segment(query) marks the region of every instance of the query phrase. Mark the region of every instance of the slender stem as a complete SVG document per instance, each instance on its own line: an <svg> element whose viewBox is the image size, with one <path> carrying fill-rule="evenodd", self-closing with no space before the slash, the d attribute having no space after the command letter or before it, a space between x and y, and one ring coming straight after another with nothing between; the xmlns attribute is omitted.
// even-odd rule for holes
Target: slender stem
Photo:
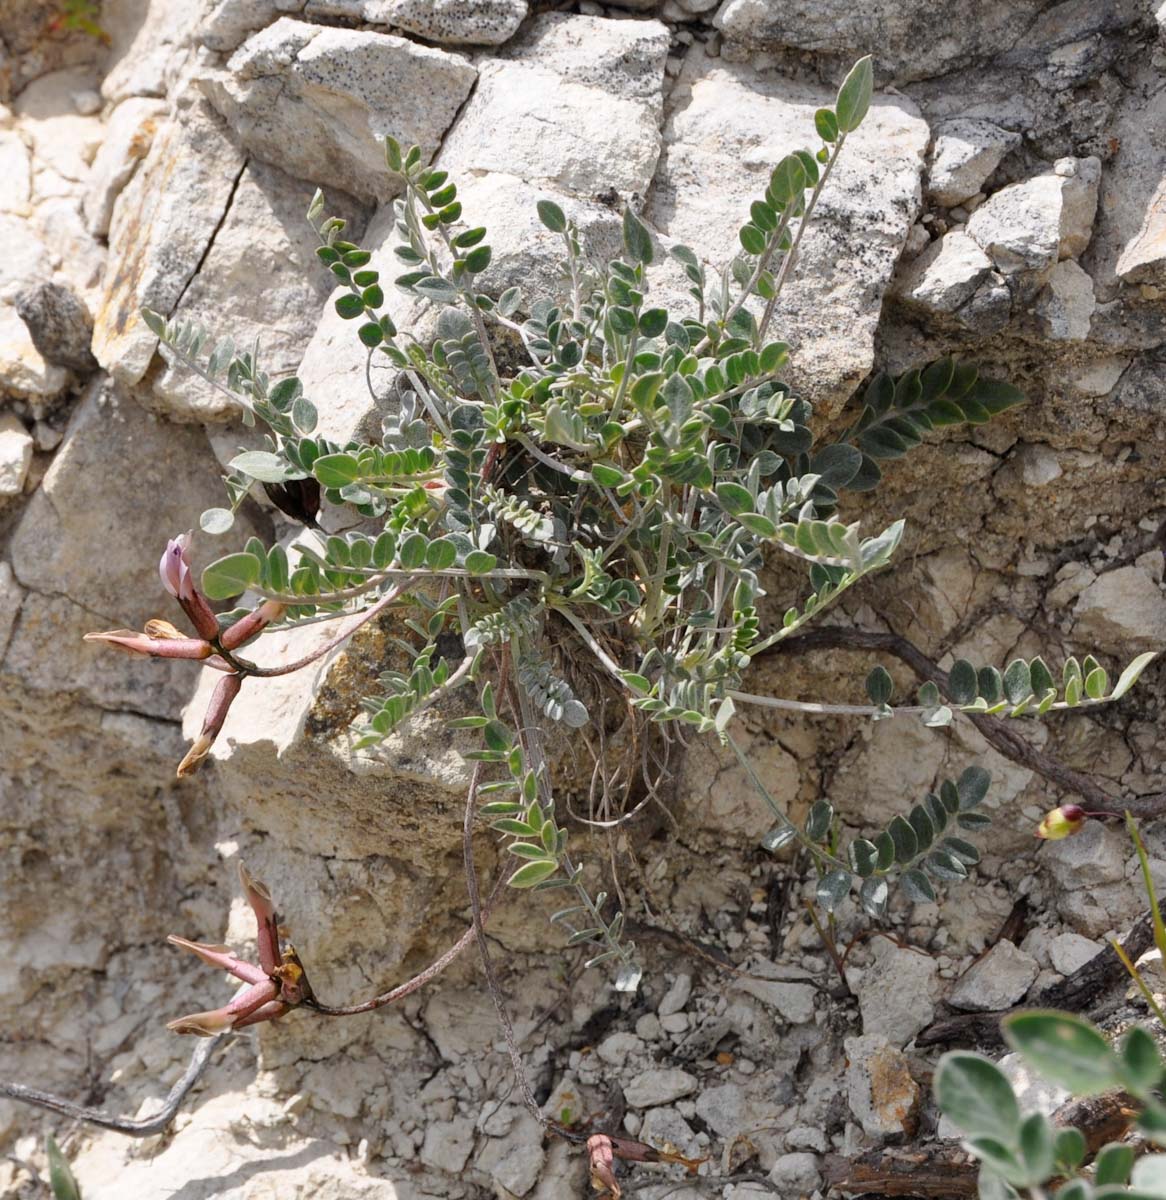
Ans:
<svg viewBox="0 0 1166 1200"><path fill-rule="evenodd" d="M612 422L618 422L630 381L638 339L637 331L633 330L629 338L628 348L623 365L623 371L608 419Z"/></svg>
<svg viewBox="0 0 1166 1200"><path fill-rule="evenodd" d="M241 668L246 674L264 678L286 675L301 669L320 659L341 645L358 630L408 591L416 580L411 577L382 597L326 643L293 663L278 667L263 668L249 663L241 663Z"/></svg>
<svg viewBox="0 0 1166 1200"><path fill-rule="evenodd" d="M791 830L795 838L812 854L819 860L851 873L851 868L841 860L823 849L808 837L788 816L782 809L758 775L752 764L732 736L727 736L726 740L749 777L755 788L764 799L783 827Z"/></svg>
<svg viewBox="0 0 1166 1200"><path fill-rule="evenodd" d="M758 343L762 342L788 274L792 267L804 232L808 225L816 203L838 158L847 134L842 133L835 144L833 152L825 166L807 204L792 244L784 258L774 285L774 294L768 301L758 328Z"/></svg>
<svg viewBox="0 0 1166 1200"><path fill-rule="evenodd" d="M365 1002L346 1006L331 1006L323 1004L314 998L303 1005L324 1016L348 1016L370 1012L395 1002L422 988L443 972L478 937L478 929L472 924L453 946L423 970L404 983ZM485 925L504 886L504 876L500 875L490 895L481 911L481 927Z"/></svg>
<svg viewBox="0 0 1166 1200"><path fill-rule="evenodd" d="M133 1137L148 1137L162 1132L171 1123L183 1101L204 1072L214 1051L226 1040L228 1033L224 1032L205 1039L198 1039L185 1072L171 1089L158 1112L148 1118L136 1119L116 1117L97 1109L78 1105L52 1094L30 1087L0 1081L0 1096Z"/></svg>

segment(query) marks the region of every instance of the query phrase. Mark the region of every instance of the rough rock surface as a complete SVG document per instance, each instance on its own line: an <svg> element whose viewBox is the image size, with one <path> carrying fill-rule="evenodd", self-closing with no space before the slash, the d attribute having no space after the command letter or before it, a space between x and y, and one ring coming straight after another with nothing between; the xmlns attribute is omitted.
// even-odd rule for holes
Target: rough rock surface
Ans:
<svg viewBox="0 0 1166 1200"><path fill-rule="evenodd" d="M561 204L593 259L619 254L622 204L644 213L658 246L651 295L680 302L686 287L665 251L683 241L719 271L776 157L815 142L811 120L857 54L875 48L876 103L832 175L772 329L796 348L789 378L835 429L854 419L852 393L873 366L900 371L953 352L1024 388L1029 403L986 426L942 428L886 470L878 493L844 500L868 528L908 519L900 564L841 597L830 619L907 636L944 667L957 655L1001 667L1015 657L1099 654L1113 679L1132 653L1166 644L1162 529L1165 149L1149 132L1166 122L1165 53L1154 18L1133 1L981 6L974 21L952 22L905 0L854 6L705 0L532 7L519 0L197 0L104 0L109 46L79 33L44 34L55 3L1 4L0 143L0 1021L0 1073L126 1114L152 1111L190 1052L163 1021L226 1000L229 984L163 942L170 931L254 953L254 926L232 880L240 859L270 884L319 995L330 1001L368 998L449 948L469 920L459 842L467 772L458 739L434 712L403 729L380 761L354 755L347 724L380 670L402 665L389 621L304 673L245 687L204 775L182 782L172 775L208 697L198 671L98 653L83 631L178 615L156 580L160 545L222 499L221 464L250 439L215 392L164 363L138 314L143 303L248 341L261 329L264 366L301 373L326 435L343 441L392 407L394 372L375 366L368 396L364 352L329 302L302 216L318 181L388 281L397 271L380 135L417 139L457 179L467 218L491 230L486 290L520 286L523 305L558 292L557 239L537 222L537 198ZM893 901L881 939L850 898L834 914L856 1003L839 1000L837 971L803 911L816 883L791 857L757 848L774 819L732 757L700 739L675 764L674 787L613 835L575 830L592 886L624 895L646 976L635 999L614 994L605 968L574 971L535 897L506 896L490 924L520 1046L547 1116L567 1122L619 1108L623 1133L696 1156L713 1177L748 1149L761 1182L701 1181L733 1198L819 1189L824 1155L857 1153L870 1139L927 1137L926 1052L901 1053L942 1000L997 1004L1074 968L1145 909L1127 841L1097 821L1068 841L1037 846L1031 832L1051 803L1077 798L990 747L967 721L937 733L904 716L879 723L749 708L739 714L739 741L768 788L795 819L829 797L844 837L875 834L891 817L976 761L993 773L974 881L942 888L937 906ZM144 1146L0 1102L0 1193L22 1200L43 1195L43 1132L58 1133L88 1198L557 1199L587 1191L583 1154L541 1132L513 1094L510 1066L472 954L435 985L374 1015L330 1022L296 1012L217 1056L168 1137ZM1049 756L1093 777L1115 799L1150 803L1163 790L1161 666L1114 708L1012 726ZM835 651L766 657L749 678L758 693L855 702L876 655ZM18 295L73 295L96 317L92 344L81 321L41 345L18 314ZM246 504L226 538L195 538L198 565L256 536L299 538ZM775 626L806 576L767 568L762 621ZM989 948L1021 895L1040 924L1019 949ZM255 656L273 663L301 654L327 627L263 639ZM627 1190L685 1195L682 1167L631 1173ZM436 314L387 290L398 326L424 341ZM569 743L556 750L575 812L591 770ZM1004 1060L1027 1104L1058 1102ZM1143 824L1157 876L1166 848L1151 820ZM480 838L480 871L493 880L495 851ZM919 681L892 661L899 697Z"/></svg>
<svg viewBox="0 0 1166 1200"><path fill-rule="evenodd" d="M950 998L951 1003L958 1008L975 1011L994 1011L1007 1008L1021 1000L1036 978L1039 966L1032 958L1006 939L1002 939L967 971L960 979Z"/></svg>
<svg viewBox="0 0 1166 1200"><path fill-rule="evenodd" d="M232 57L225 71L207 77L203 85L209 98L248 149L296 177L334 186L340 180L346 190L364 198L383 199L396 193L400 186L383 168L383 138L390 134L406 145L418 143L429 158L474 84L477 72L464 59L393 36L321 27L285 17L250 38Z"/></svg>

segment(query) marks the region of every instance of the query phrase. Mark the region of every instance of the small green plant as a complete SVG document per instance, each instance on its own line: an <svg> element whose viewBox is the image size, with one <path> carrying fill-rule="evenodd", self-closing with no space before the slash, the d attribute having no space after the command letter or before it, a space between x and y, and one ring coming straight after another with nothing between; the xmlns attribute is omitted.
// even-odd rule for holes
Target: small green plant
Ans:
<svg viewBox="0 0 1166 1200"><path fill-rule="evenodd" d="M99 23L101 7L97 0L61 0L57 14L49 21L49 32L67 31L83 33L104 43L110 43L110 35Z"/></svg>
<svg viewBox="0 0 1166 1200"><path fill-rule="evenodd" d="M954 1052L943 1055L935 1076L935 1094L942 1111L967 1134L964 1146L980 1163L979 1189L982 1200L1011 1200L1017 1196L1039 1200L1052 1183L1057 1200L1159 1200L1166 1195L1166 1153L1137 1156L1133 1144L1111 1142L1090 1157L1084 1135L1074 1127L1056 1127L1043 1113L1023 1113L1007 1077L992 1061L974 1053ZM1150 1143L1166 1147L1166 1108L1161 1093L1166 1080L1166 1069L1154 1037L1140 1026L1131 1027L1114 1047L1092 1023L1067 1013L1033 1010L1015 1014L1002 1022L1006 1040L1041 1077L1081 1097L1124 1088L1140 1107L1134 1128Z"/></svg>
<svg viewBox="0 0 1166 1200"><path fill-rule="evenodd" d="M49 1168L49 1181L54 1200L81 1200L81 1192L68 1162L52 1134L47 1134L45 1138L45 1150Z"/></svg>
<svg viewBox="0 0 1166 1200"><path fill-rule="evenodd" d="M296 377L272 380L252 352L212 340L201 326L144 313L166 352L233 398L247 423L267 426L266 443L231 460L226 505L203 513L203 530L228 534L238 505L258 485L286 512L314 527L321 502L350 509L363 525L268 547L256 539L208 564L195 587L185 543L172 542L164 581L196 625L198 640L117 632L97 636L131 651L201 659L225 674L183 774L204 759L239 688L270 674L239 651L260 629L351 616L344 635L391 607L408 669L385 671L354 729L354 749L374 756L400 724L463 687L475 687L478 711L450 722L482 739L466 756L480 766L478 815L506 840L512 888L567 889L570 901L554 915L571 944L593 944L592 963L615 962L617 987L633 989L640 976L618 914L585 887L546 760L544 730L557 723L591 741L606 817L621 822L633 790L655 794L690 735L714 735L736 754L777 823L765 846L800 842L819 871L818 901L830 913L854 890L868 914L882 916L896 887L911 901L934 901L937 884L964 880L979 854L960 833L983 828L990 778L980 766L944 782L876 835L842 844L829 802L823 798L799 827L766 788L730 732L741 704L884 718L911 710L938 728L960 711L1020 718L1120 698L1153 655L1134 660L1113 689L1097 661L1069 659L1059 688L1040 658L998 670L956 663L946 704L932 682L912 709L891 709L891 676L878 667L866 682L871 705L817 705L744 691L754 658L800 631L893 557L904 533L901 520L869 536L843 518L848 494L877 488L884 463L908 453L932 429L985 422L1022 401L1019 391L951 358L869 383L850 426L834 441L814 434L811 403L782 380L790 348L769 330L800 243L836 161L871 105L873 70L864 58L814 121L821 145L783 157L739 230L740 253L715 273L684 245L669 250L690 284L691 311L676 314L650 301L650 270L658 252L650 229L630 207L622 214L623 256L597 263L584 254L577 225L549 198L536 201L541 224L562 243L564 298L523 298L516 287L493 296L481 284L494 256L484 227L466 221L455 181L388 137L385 162L404 188L396 207L396 288L437 307L436 336L424 343L397 328L372 252L348 240L317 192L307 214L319 237L318 257L344 290L333 303L368 353L396 368L395 406L377 439L336 443L316 433L318 409ZM774 629L761 625L765 555L784 556L809 576ZM261 604L216 617L207 605L250 592ZM617 739L596 716L625 713ZM614 742L631 747L628 761L613 761Z"/></svg>

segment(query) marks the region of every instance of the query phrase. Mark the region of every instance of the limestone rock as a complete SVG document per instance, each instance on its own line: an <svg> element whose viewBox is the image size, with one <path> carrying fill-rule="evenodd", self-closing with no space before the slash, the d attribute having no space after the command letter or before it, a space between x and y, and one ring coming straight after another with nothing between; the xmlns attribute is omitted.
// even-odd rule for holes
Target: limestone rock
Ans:
<svg viewBox="0 0 1166 1200"><path fill-rule="evenodd" d="M0 399L16 399L29 400L38 411L63 391L68 381L68 373L61 367L47 363L36 349L26 326L18 314L14 305L0 300Z"/></svg>
<svg viewBox="0 0 1166 1200"><path fill-rule="evenodd" d="M478 72L463 58L390 35L313 25L285 17L248 39L231 58L225 70L208 75L201 83L207 95L248 149L294 176L330 186L341 180L347 190L363 198L388 198L398 193L401 185L384 167L383 138L391 134L404 145L419 144L426 159L431 157L473 85Z"/></svg>
<svg viewBox="0 0 1166 1200"><path fill-rule="evenodd" d="M33 451L33 439L19 419L11 413L2 413L0 417L0 504L4 499L21 494L31 464Z"/></svg>
<svg viewBox="0 0 1166 1200"><path fill-rule="evenodd" d="M738 1084L729 1083L716 1086L703 1088L696 1100L696 1113L714 1132L723 1137L732 1137L748 1125L749 1117L749 1106L742 1088Z"/></svg>
<svg viewBox="0 0 1166 1200"><path fill-rule="evenodd" d="M808 1195L820 1187L821 1179L818 1156L812 1153L802 1151L780 1155L769 1172L769 1180L778 1190L779 1194L784 1196L799 1195Z"/></svg>
<svg viewBox="0 0 1166 1200"><path fill-rule="evenodd" d="M1004 129L988 121L969 118L947 120L937 127L929 164L928 192L938 204L948 207L961 204L980 192L985 182L996 169L1004 155L1021 143L1020 135Z"/></svg>
<svg viewBox="0 0 1166 1200"><path fill-rule="evenodd" d="M84 200L84 213L89 230L96 235L108 235L115 201L146 155L166 107L159 99L130 98L117 105L108 119L103 142L92 163L87 178L87 188Z"/></svg>
<svg viewBox="0 0 1166 1200"><path fill-rule="evenodd" d="M993 273L993 263L976 242L963 231L952 230L930 245L907 265L906 269L897 277L894 288L895 294L904 301L937 314L953 314L972 297L977 290Z"/></svg>
<svg viewBox="0 0 1166 1200"><path fill-rule="evenodd" d="M106 4L102 16L103 23L112 38L100 91L106 101L115 104L134 96L164 97L183 76L198 28L212 0L190 0L177 8L168 0L133 0L133 3Z"/></svg>
<svg viewBox="0 0 1166 1200"><path fill-rule="evenodd" d="M669 40L664 26L652 21L625 22L547 13L501 58L480 60L478 84L473 97L444 143L441 163L459 179L471 172L503 172L533 183L583 195L612 189L621 194L646 193L660 152L663 68Z"/></svg>
<svg viewBox="0 0 1166 1200"><path fill-rule="evenodd" d="M424 1141L420 1153L421 1161L432 1167L457 1176L465 1166L474 1144L473 1121L464 1117L457 1117L452 1120L433 1122L426 1128Z"/></svg>
<svg viewBox="0 0 1166 1200"><path fill-rule="evenodd" d="M1020 1001L1036 978L1039 968L1037 961L1004 938L997 943L962 975L950 997L950 1003L957 1008L973 1011L992 1011L1006 1008Z"/></svg>
<svg viewBox="0 0 1166 1200"><path fill-rule="evenodd" d="M16 298L17 313L25 324L37 350L47 361L83 374L94 372L98 365L90 349L93 327L92 319L85 305L71 288L59 283L43 282L18 294Z"/></svg>
<svg viewBox="0 0 1166 1200"><path fill-rule="evenodd" d="M0 560L0 663L2 663L12 629L18 616L24 593L16 580L10 564Z"/></svg>
<svg viewBox="0 0 1166 1200"><path fill-rule="evenodd" d="M776 307L773 328L793 349L789 379L794 388L811 397L822 416L831 417L871 368L874 358L874 337L883 297L921 203L921 173L930 130L907 98L876 96L864 124L851 136L823 193L788 283ZM672 240L686 244L718 270L739 251L737 232L753 200L763 194L773 167L787 152L819 144L812 121L816 108L833 102L834 94L706 56L699 44L691 49L671 97L662 158L646 213L655 228ZM674 289L678 304L688 285L679 282Z"/></svg>
<svg viewBox="0 0 1166 1200"><path fill-rule="evenodd" d="M1135 564L1103 573L1081 593L1074 608L1074 636L1096 648L1127 657L1139 651L1160 649L1166 641L1166 594L1148 571Z"/></svg>
<svg viewBox="0 0 1166 1200"><path fill-rule="evenodd" d="M909 3L890 3L855 7L844 0L798 0L792 3L776 3L771 0L725 0L713 21L728 40L774 49L785 47L833 55L850 62L874 49L877 65L900 81L934 77L983 57L1009 50L1032 23L1031 10L995 0L978 7L975 21L961 22L937 18L935 11Z"/></svg>
<svg viewBox="0 0 1166 1200"><path fill-rule="evenodd" d="M846 1038L845 1045L848 1062L846 1077L849 1108L868 1135L875 1138L883 1138L911 1131L915 1124L920 1092L910 1073L906 1058L884 1038L878 1035Z"/></svg>
<svg viewBox="0 0 1166 1200"><path fill-rule="evenodd" d="M218 0L198 29L198 37L202 44L212 50L226 52L234 50L251 34L257 32L278 19L281 13L298 12L303 9L303 0Z"/></svg>
<svg viewBox="0 0 1166 1200"><path fill-rule="evenodd" d="M391 25L434 42L445 44L497 45L508 41L517 31L528 12L528 0L369 0L364 7L364 20Z"/></svg>
<svg viewBox="0 0 1166 1200"><path fill-rule="evenodd" d="M865 972L857 990L864 1035L881 1035L898 1048L907 1045L917 1033L934 1019L937 984L937 965L930 956L898 947L882 939L874 939L877 959Z"/></svg>
<svg viewBox="0 0 1166 1200"><path fill-rule="evenodd" d="M1158 187L1149 202L1141 228L1122 251L1115 268L1118 277L1128 283L1166 283L1166 179Z"/></svg>
<svg viewBox="0 0 1166 1200"><path fill-rule="evenodd" d="M1053 171L1006 187L990 196L972 215L965 230L989 254L1002 273L1009 274L1027 270L1040 271L1053 266L1060 259L1077 257L1089 243L1096 209L1101 166L1096 158L1074 159L1059 159Z"/></svg>
<svg viewBox="0 0 1166 1200"><path fill-rule="evenodd" d="M12 130L0 130L0 212L12 213L19 216L28 216L31 211L31 162L28 148L19 132Z"/></svg>
<svg viewBox="0 0 1166 1200"><path fill-rule="evenodd" d="M803 1024L813 1020L816 990L812 985L796 982L752 978L740 980L737 985L738 990L743 991L775 1009L784 1020L792 1024Z"/></svg>
<svg viewBox="0 0 1166 1200"><path fill-rule="evenodd" d="M638 1108L649 1108L667 1104L693 1093L699 1086L699 1080L688 1072L675 1068L656 1068L641 1072L624 1085L624 1096L630 1106Z"/></svg>
<svg viewBox="0 0 1166 1200"><path fill-rule="evenodd" d="M158 342L140 317L142 305L169 316L192 279L227 209L246 159L226 135L221 123L205 102L194 102L156 137L147 157L117 201L110 229L110 254L100 307L96 310L93 351L97 359L120 383L135 384L144 375ZM182 204L172 203L171 196L182 196Z"/></svg>
<svg viewBox="0 0 1166 1200"><path fill-rule="evenodd" d="M1054 969L1064 975L1070 975L1106 949L1103 945L1093 940L1071 932L1058 935L1052 940L1049 951L1051 963Z"/></svg>
<svg viewBox="0 0 1166 1200"><path fill-rule="evenodd" d="M489 1139L474 1162L475 1168L488 1174L494 1182L498 1196L524 1197L533 1189L541 1174L546 1154L543 1129L526 1111L518 1114L511 1129L502 1137Z"/></svg>
<svg viewBox="0 0 1166 1200"><path fill-rule="evenodd" d="M53 72L41 77L24 89L14 106L21 126L32 147L34 172L33 187L34 195L60 194L69 188L61 183L76 184L84 179L102 138L102 123L98 117L80 115L73 106L71 93L88 85L93 79L92 72L84 68Z"/></svg>
<svg viewBox="0 0 1166 1200"><path fill-rule="evenodd" d="M230 335L241 349L260 339L261 366L275 379L294 373L332 287L332 278L314 254L319 241L304 216L313 188L254 158L245 167L211 243L172 317L201 322L216 338ZM159 357L143 382L140 398L147 406L179 421L224 421L239 417L239 406L181 364L167 365ZM329 212L347 220L351 238L358 241L364 229L368 210L339 190L329 193ZM329 396L316 396L321 408L328 407ZM346 323L349 336L356 343L351 321Z"/></svg>
<svg viewBox="0 0 1166 1200"><path fill-rule="evenodd" d="M1089 335L1092 318L1096 305L1092 278L1073 259L1066 259L1057 263L1051 271L1047 285L1037 298L1036 310L1041 319L1047 337L1055 341L1084 341Z"/></svg>
<svg viewBox="0 0 1166 1200"><path fill-rule="evenodd" d="M181 532L201 509L221 502L220 474L200 431L165 426L98 379L76 413L66 437L13 535L10 554L17 578L30 594L8 650L7 670L22 676L33 689L83 693L95 704L173 719L195 683L191 665L115 654L80 640L84 632L119 626L141 628L147 618L162 615L178 624L183 617L159 586L156 563L167 538ZM244 516L240 531L251 527Z"/></svg>

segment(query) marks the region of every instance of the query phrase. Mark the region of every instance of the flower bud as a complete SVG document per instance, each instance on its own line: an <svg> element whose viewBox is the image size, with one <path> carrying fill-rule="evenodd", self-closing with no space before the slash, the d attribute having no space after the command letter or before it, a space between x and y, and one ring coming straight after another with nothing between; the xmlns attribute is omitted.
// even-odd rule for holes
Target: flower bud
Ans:
<svg viewBox="0 0 1166 1200"><path fill-rule="evenodd" d="M190 542L193 534L189 532L169 541L159 563L159 575L164 588L177 599L202 638L210 640L218 636L219 624L206 599L195 585L190 564Z"/></svg>
<svg viewBox="0 0 1166 1200"><path fill-rule="evenodd" d="M263 630L268 624L281 618L286 609L286 605L278 601L269 600L241 618L222 633L220 643L224 649L230 651L240 646Z"/></svg>
<svg viewBox="0 0 1166 1200"><path fill-rule="evenodd" d="M1077 833L1082 827L1088 815L1081 806L1074 804L1067 804L1054 809L1045 814L1034 836L1046 840L1059 840Z"/></svg>
<svg viewBox="0 0 1166 1200"><path fill-rule="evenodd" d="M177 768L178 778L184 778L194 774L208 755L224 723L231 704L241 689L242 675L231 674L223 677L216 686L211 698L200 733Z"/></svg>
<svg viewBox="0 0 1166 1200"><path fill-rule="evenodd" d="M244 864L239 862L239 876L247 900L256 918L259 957L261 965L268 974L275 973L280 964L281 958L276 912L271 894L266 885L252 877Z"/></svg>
<svg viewBox="0 0 1166 1200"><path fill-rule="evenodd" d="M123 629L101 632L93 632L83 635L86 641L103 642L132 655L182 659L208 659L214 652L212 646L206 640L169 635L157 636L150 630L144 633ZM158 623L150 622L151 628Z"/></svg>

